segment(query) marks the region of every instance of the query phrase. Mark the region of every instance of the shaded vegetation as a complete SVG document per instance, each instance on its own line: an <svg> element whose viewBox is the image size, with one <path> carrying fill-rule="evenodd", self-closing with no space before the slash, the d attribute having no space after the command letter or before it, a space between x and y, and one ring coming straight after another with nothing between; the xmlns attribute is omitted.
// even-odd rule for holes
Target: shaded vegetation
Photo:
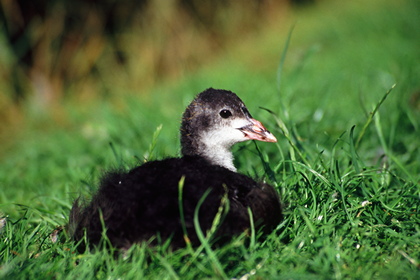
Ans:
<svg viewBox="0 0 420 280"><path fill-rule="evenodd" d="M142 83L134 83L136 90L149 88L164 77L181 75L195 69L202 63L207 61L206 55L219 53L231 39L257 31L264 22L264 17L270 9L286 10L288 6L287 1L278 4L268 1L250 1L246 4L233 1L217 1L205 2L193 0L161 1L140 1L90 0L86 1L42 0L28 2L16 0L17 1L3 1L0 6L0 24L3 28L1 45L8 54L0 58L5 65L2 71L10 86L8 90L14 103L20 103L32 95L38 105L54 105L67 95L80 95L80 91L88 91L98 83L103 83L103 92L83 94L96 95L112 94L113 89L104 82L114 75L108 68L111 64L127 76L121 85L132 79L141 79Z"/></svg>

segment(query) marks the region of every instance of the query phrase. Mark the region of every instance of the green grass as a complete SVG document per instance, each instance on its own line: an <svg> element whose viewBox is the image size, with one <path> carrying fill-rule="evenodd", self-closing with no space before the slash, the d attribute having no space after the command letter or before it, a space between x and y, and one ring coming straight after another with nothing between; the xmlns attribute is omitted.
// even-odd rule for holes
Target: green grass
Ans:
<svg viewBox="0 0 420 280"><path fill-rule="evenodd" d="M287 28L271 25L263 32L226 52L220 59L182 80L164 84L146 96L116 98L81 107L70 102L63 105L60 118L52 115L32 116L11 150L1 159L0 180L0 209L8 218L0 236L0 277L6 279L188 279L248 277L252 279L418 279L420 275L420 147L420 103L415 97L420 89L418 11L420 7L416 1L403 1L398 4L385 1L372 1L364 5L331 3L317 8L299 11L290 24L296 22L281 73L281 81L277 80L277 70L287 34ZM254 116L265 124L280 139L277 144L246 142L235 147L236 164L240 172L258 178L264 178L277 187L285 204L285 220L279 228L264 241L247 242L240 236L222 248L211 250L206 242L198 252L188 248L174 252L167 251L165 246L150 248L144 244L132 247L126 255L115 258L106 251L79 254L63 232L59 234L60 241L53 243L50 236L58 226L66 225L72 201L81 193L86 195L94 191L99 176L106 169L121 166L129 167L145 160L179 154L178 127L182 111L195 94L209 86L230 89L238 93Z"/></svg>

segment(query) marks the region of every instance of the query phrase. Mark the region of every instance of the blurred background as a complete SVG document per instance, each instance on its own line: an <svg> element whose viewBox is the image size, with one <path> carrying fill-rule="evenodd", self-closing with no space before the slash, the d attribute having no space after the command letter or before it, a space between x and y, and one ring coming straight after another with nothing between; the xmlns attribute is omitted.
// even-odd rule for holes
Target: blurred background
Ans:
<svg viewBox="0 0 420 280"><path fill-rule="evenodd" d="M8 121L10 110L16 110L16 106L29 102L33 106L45 109L56 106L65 99L89 99L113 95L116 88L142 94L163 80L179 78L195 70L211 60L231 44L236 43L264 28L273 21L284 20L293 6L305 6L314 5L316 1L306 0L283 0L279 1L265 0L242 1L152 0L133 1L125 0L37 0L33 1L15 0L2 0L0 7L0 44L1 122Z"/></svg>
<svg viewBox="0 0 420 280"><path fill-rule="evenodd" d="M112 103L123 95L148 96L158 86L182 80L217 62L225 72L220 75L231 75L228 64L234 61L242 61L249 70L258 73L270 73L271 77L275 77L282 50L285 45L287 32L296 24L296 44L288 58L292 67L287 68L296 74L307 66L307 61L321 50L326 51L335 44L354 44L355 32L365 32L365 43L369 43L370 34L379 34L374 40L379 47L387 32L396 32L366 21L365 9L372 15L385 1L358 2L344 5L341 1L303 0L202 1L196 0L142 0L138 1L120 0L36 0L32 1L16 0L0 0L0 140L3 144L0 153L14 140L13 135L21 129L27 120L46 113L51 121L63 121L63 105L69 103L90 106L99 100L108 100ZM335 21L348 10L356 11L353 16L360 14L359 26L339 36L343 32L335 28ZM389 87L397 79L386 71L374 78L383 82L383 88ZM341 58L342 75L346 75L346 65L356 63L352 58L346 62L339 52L334 56L338 62ZM365 60L358 67L384 63L380 58L372 63ZM321 24L330 31L311 34ZM397 13L381 16L390 20L402 16ZM397 26L404 36L414 36L409 32ZM314 65L321 72L326 69L323 63ZM354 52L363 52L363 46L358 45ZM275 78L269 81L275 87ZM213 84L197 87L203 89ZM395 6L405 6L403 2Z"/></svg>
<svg viewBox="0 0 420 280"><path fill-rule="evenodd" d="M312 0L283 0L279 1L265 0L239 1L157 0L153 1L105 0L37 0L28 2L23 0L1 0L1 42L2 82L8 85L4 89L13 103L19 103L31 96L40 104L48 104L64 97L70 91L91 95L91 88L100 81L115 78L115 74L122 70L118 78L125 81L120 83L136 90L152 86L160 79L168 77L177 77L195 69L209 58L209 54L215 55L233 41L237 41L250 34L257 32L273 19L285 18L292 5L299 6L314 4Z"/></svg>

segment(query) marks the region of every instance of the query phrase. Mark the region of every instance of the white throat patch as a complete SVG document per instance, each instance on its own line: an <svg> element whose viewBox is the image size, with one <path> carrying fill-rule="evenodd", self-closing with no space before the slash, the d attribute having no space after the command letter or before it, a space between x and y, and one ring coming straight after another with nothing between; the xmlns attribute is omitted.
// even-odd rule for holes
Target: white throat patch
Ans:
<svg viewBox="0 0 420 280"><path fill-rule="evenodd" d="M234 144L248 140L244 135L239 129L240 128L250 124L250 123L243 119L235 119L230 122L228 126L222 124L218 127L209 131L204 132L200 136L200 141L202 144L201 151L199 151L200 155L204 156L213 163L224 167L228 169L236 172L236 169L233 163L233 156L230 150Z"/></svg>

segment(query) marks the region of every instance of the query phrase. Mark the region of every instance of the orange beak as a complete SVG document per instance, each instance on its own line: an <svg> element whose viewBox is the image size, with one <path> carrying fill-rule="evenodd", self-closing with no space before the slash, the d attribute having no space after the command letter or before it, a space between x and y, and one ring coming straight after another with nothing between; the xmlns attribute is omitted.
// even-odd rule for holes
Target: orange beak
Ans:
<svg viewBox="0 0 420 280"><path fill-rule="evenodd" d="M277 142L277 140L275 136L264 127L262 123L257 120L250 118L251 124L241 128L238 129L243 132L245 137L249 140L256 140L266 142Z"/></svg>

